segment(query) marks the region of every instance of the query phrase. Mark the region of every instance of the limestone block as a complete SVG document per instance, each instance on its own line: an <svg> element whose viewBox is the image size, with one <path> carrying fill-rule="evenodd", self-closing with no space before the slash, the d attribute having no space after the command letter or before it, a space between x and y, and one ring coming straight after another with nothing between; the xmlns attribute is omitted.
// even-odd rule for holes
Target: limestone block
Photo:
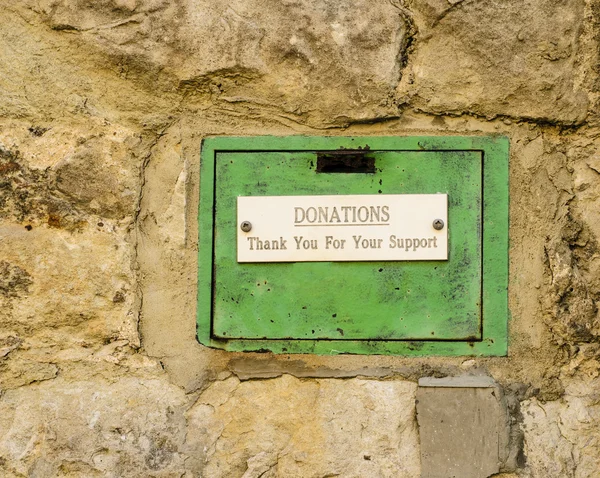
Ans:
<svg viewBox="0 0 600 478"><path fill-rule="evenodd" d="M19 352L35 353L36 347L64 348L97 346L113 340L125 340L133 346L139 345L137 326L132 248L128 236L136 204L139 178L135 155L139 140L128 128L108 127L90 120L70 125L56 123L49 129L33 127L29 122L15 121L5 124L0 134L0 291L0 317L4 327L19 344ZM0 368L6 374L3 386L32 382L23 371L34 369L29 355ZM55 374L54 365L39 364L41 372L30 375L46 377Z"/></svg>
<svg viewBox="0 0 600 478"><path fill-rule="evenodd" d="M521 405L523 416L523 427L525 434L525 454L527 458L527 470L530 476L536 478L562 478L566 477L579 478L597 476L600 465L600 410L597 397L600 390L600 380L596 378L588 381L580 380L574 381L567 387L565 395L562 399L544 403L534 398L526 401Z"/></svg>
<svg viewBox="0 0 600 478"><path fill-rule="evenodd" d="M400 477L413 478L419 474L418 440L414 420L414 402L415 384L403 381L382 381L359 379L338 380L334 379L302 380L285 375L277 379L240 382L236 377L212 384L186 414L188 422L187 449L190 463L206 463L203 476L208 477L314 477L332 476L365 477Z"/></svg>
<svg viewBox="0 0 600 478"><path fill-rule="evenodd" d="M418 32L411 60L412 67L410 78L399 89L400 94L415 95L414 104L427 112L467 112L485 116L504 115L570 123L582 122L586 117L588 101L586 93L579 85L578 59L582 49L581 36L584 18L584 1L580 0L567 2L523 0L496 2L448 2L444 0L417 0L410 2Z"/></svg>
<svg viewBox="0 0 600 478"><path fill-rule="evenodd" d="M182 476L184 456L178 451L185 438L185 423L182 411L186 402L185 396L181 390L158 378L130 377L106 381L101 379L68 381L60 378L31 386L5 392L0 399L0 470L1 476L62 477L142 477L153 476L157 477Z"/></svg>
<svg viewBox="0 0 600 478"><path fill-rule="evenodd" d="M0 134L0 209L5 219L11 218L19 222L28 221L33 224L43 222L57 228L78 229L85 220L85 215L92 214L108 219L122 220L133 215L136 206L139 174L139 160L136 156L140 138L133 130L116 126L99 125L93 120L80 122L56 124L49 128L32 126L30 122L18 121L3 124Z"/></svg>
<svg viewBox="0 0 600 478"><path fill-rule="evenodd" d="M132 282L130 247L124 241L122 229L107 222L101 226L95 224L89 225L79 233L75 233L45 226L35 227L29 230L22 225L0 225L3 240L0 246L0 261L4 260L14 270L23 269L29 282L27 293L19 291L18 283L4 294L0 293L0 316L6 329L15 331L18 337L28 340L30 345L42 341L45 346L88 346L109 340L124 339L134 345L138 344L136 319L132 312L135 300ZM19 293L18 297L10 296Z"/></svg>
<svg viewBox="0 0 600 478"><path fill-rule="evenodd" d="M398 81L408 39L408 26L400 11L389 2L381 2L376 9L369 0L346 0L333 2L326 0L236 0L226 3L209 0L142 0L134 1L110 0L99 2L68 0L41 3L28 0L21 5L13 7L21 17L43 22L55 32L69 36L92 54L103 53L115 69L153 90L158 87L171 91L175 87L185 98L186 104L207 107L213 103L224 109L239 108L254 111L267 111L288 122L325 119L329 122L363 121L397 114L392 94ZM162 81L151 80L159 75Z"/></svg>

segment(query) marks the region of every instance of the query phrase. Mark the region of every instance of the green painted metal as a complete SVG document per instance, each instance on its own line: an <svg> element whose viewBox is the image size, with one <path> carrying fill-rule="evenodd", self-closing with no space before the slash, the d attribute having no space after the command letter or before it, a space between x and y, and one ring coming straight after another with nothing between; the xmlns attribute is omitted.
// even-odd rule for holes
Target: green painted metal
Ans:
<svg viewBox="0 0 600 478"><path fill-rule="evenodd" d="M505 137L288 137L210 138L203 142L201 162L201 198L199 212L199 255L198 338L203 344L228 350L268 350L276 353L446 355L505 355L507 350L508 142ZM243 264L236 263L236 200L237 196L268 195L375 194L430 193L449 193L449 261L395 262ZM368 147L376 162L375 174L315 174L316 151Z"/></svg>
<svg viewBox="0 0 600 478"><path fill-rule="evenodd" d="M480 325L481 241L478 232L481 228L481 152L374 152L376 172L372 174L315 174L315 152L218 153L216 161L215 229L214 269L213 336L224 339L238 338L352 339L449 339L481 339ZM317 262L242 264L236 262L237 217L236 200L238 196L283 196L291 192L298 195L357 194L407 194L449 192L450 260L419 262Z"/></svg>

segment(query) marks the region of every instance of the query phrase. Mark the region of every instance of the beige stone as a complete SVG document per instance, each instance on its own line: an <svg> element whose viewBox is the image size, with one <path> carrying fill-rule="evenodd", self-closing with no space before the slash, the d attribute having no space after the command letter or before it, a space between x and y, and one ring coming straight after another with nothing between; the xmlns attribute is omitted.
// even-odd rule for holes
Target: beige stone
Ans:
<svg viewBox="0 0 600 478"><path fill-rule="evenodd" d="M82 380L72 382L60 379L6 392L0 405L0 454L3 460L0 469L18 476L48 477L53 476L171 476L184 473L184 456L178 452L185 438L185 423L182 411L187 399L181 391L158 378L131 377L104 381L96 377L94 381Z"/></svg>
<svg viewBox="0 0 600 478"><path fill-rule="evenodd" d="M463 1L453 3L435 0L415 0L408 3L413 12L418 31L410 63L410 80L401 86L400 93L412 96L413 103L425 111L436 113L470 113L486 117L502 115L571 123L580 123L586 118L589 97L579 85L578 61L586 45L582 43L584 1L563 2L523 0L497 3Z"/></svg>
<svg viewBox="0 0 600 478"><path fill-rule="evenodd" d="M3 298L4 307L0 313L5 327L15 331L29 346L40 347L45 341L48 346L66 347L71 346L88 346L109 337L128 340L133 346L138 343L135 315L132 310L135 300L130 268L130 251L123 239L114 234L121 229L108 222L102 226L86 223L86 231L74 233L44 226L36 227L29 231L23 226L12 225L2 227L4 239L0 248L0 256L15 267L23 269L30 276L29 294L21 300Z"/></svg>
<svg viewBox="0 0 600 478"><path fill-rule="evenodd" d="M563 399L544 403L534 399L526 401L523 405L525 440L525 450L531 477L566 477L582 478L595 476L600 468L600 460L597 453L600 448L600 438L598 431L600 424L600 409L597 402L598 380L590 382L577 381L569 386Z"/></svg>
<svg viewBox="0 0 600 478"><path fill-rule="evenodd" d="M414 421L415 384L402 381L380 381L360 379L345 380L325 379L305 381L284 374L281 378L264 381L240 382L235 378L213 384L199 398L195 405L187 412L188 430L186 443L191 462L205 462L204 477L236 476L253 477L318 477L322 476L413 477L419 475L418 436Z"/></svg>

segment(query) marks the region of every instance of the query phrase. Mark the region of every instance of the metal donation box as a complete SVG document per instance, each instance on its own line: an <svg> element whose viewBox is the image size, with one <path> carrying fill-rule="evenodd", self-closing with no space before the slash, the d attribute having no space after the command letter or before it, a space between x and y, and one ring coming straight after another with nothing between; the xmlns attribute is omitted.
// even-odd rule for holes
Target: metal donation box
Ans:
<svg viewBox="0 0 600 478"><path fill-rule="evenodd" d="M232 351L271 351L275 353L445 355L505 355L507 351L508 209L508 140L503 137L291 137L222 137L205 139L202 146L199 228L198 340L203 344Z"/></svg>

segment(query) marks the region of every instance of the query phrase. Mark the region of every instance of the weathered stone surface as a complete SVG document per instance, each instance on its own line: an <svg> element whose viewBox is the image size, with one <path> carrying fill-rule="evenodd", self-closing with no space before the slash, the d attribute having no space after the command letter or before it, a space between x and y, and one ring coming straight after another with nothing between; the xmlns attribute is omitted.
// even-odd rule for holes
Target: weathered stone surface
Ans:
<svg viewBox="0 0 600 478"><path fill-rule="evenodd" d="M406 3L413 14L418 33L414 42L415 48L410 61L410 71L398 92L411 98L411 103L424 111L435 113L468 113L489 117L504 115L552 122L579 123L586 118L588 103L587 93L579 86L581 50L587 46L581 44L585 4L583 0L569 2L518 0L495 2L428 0L412 0Z"/></svg>
<svg viewBox="0 0 600 478"><path fill-rule="evenodd" d="M600 188L595 180L596 172L590 165L594 163L597 145L595 141L581 140L567 147L561 142L544 140L541 136L527 146L532 154L536 148L539 154L537 164L527 165L532 178L531 190L536 192L537 199L541 201L541 191L546 191L544 201L546 207L537 206L548 227L544 249L545 269L549 292L539 300L545 310L547 323L559 341L580 343L594 341L600 334L600 318L597 305L600 300L600 282L598 274L600 267L597 239L599 231L596 210L599 204Z"/></svg>
<svg viewBox="0 0 600 478"><path fill-rule="evenodd" d="M191 456L188 462L207 463L202 476L211 477L235 476L254 477L312 477L335 476L388 477L413 477L419 475L418 438L414 418L415 383L400 381L381 381L358 379L339 381L334 379L302 380L285 375L280 378L264 381L240 382L235 377L211 385L186 414L188 421L187 447Z"/></svg>
<svg viewBox="0 0 600 478"><path fill-rule="evenodd" d="M126 340L135 345L139 342L136 329L136 319L132 311L134 300L130 268L130 251L124 241L115 237L119 227L108 223L101 226L86 224L86 232L71 233L47 226L36 227L29 231L21 225L2 226L3 241L0 247L0 257L10 259L12 265L28 271L30 293L20 300L10 297L0 297L3 305L0 315L5 330L10 330L34 347L43 345L49 347L88 346L104 342L106 338ZM101 261L95 260L98 256L102 257ZM13 294L18 290L12 287Z"/></svg>
<svg viewBox="0 0 600 478"><path fill-rule="evenodd" d="M397 114L392 94L400 75L399 61L406 48L408 30L405 21L393 5L384 2L374 9L368 1L355 2L254 0L219 3L208 1L111 1L95 2L66 0L50 3L26 2L17 12L31 22L41 22L62 35L76 35L81 42L110 56L124 74L144 80L144 75L160 76L160 81L148 87L177 88L189 104L208 106L214 103L225 109L266 110L288 122L327 119L332 122L342 123L352 120L366 121Z"/></svg>
<svg viewBox="0 0 600 478"><path fill-rule="evenodd" d="M128 476L182 476L184 468L184 456L178 451L185 439L185 423L182 411L187 400L181 390L159 379L132 376L109 381L99 379L72 381L60 379L5 392L0 403L0 470L3 476L61 477Z"/></svg>
<svg viewBox="0 0 600 478"><path fill-rule="evenodd" d="M600 467L600 436L598 432L600 425L600 408L598 404L598 393L600 389L600 383L597 378L592 381L579 381L568 385L564 399L544 403L534 399L525 401L522 405L525 435L525 448L530 476L550 478L568 477L579 478L596 476Z"/></svg>
<svg viewBox="0 0 600 478"><path fill-rule="evenodd" d="M137 183L137 172L135 167L126 168L122 166L132 163L131 159L124 156L131 153L122 145L110 140L106 141L92 139L80 145L73 153L68 155L53 168L56 176L56 189L67 196L75 206L106 218L121 218L132 211L135 207Z"/></svg>
<svg viewBox="0 0 600 478"><path fill-rule="evenodd" d="M7 298L15 298L28 293L29 291L29 287L32 283L30 274L25 270L17 265L13 265L6 261L0 261L0 294Z"/></svg>
<svg viewBox="0 0 600 478"><path fill-rule="evenodd" d="M4 219L11 217L22 223L36 224L45 223L52 227L73 230L80 228L86 220L85 215L92 214L109 219L124 219L128 214L131 218L136 206L139 174L139 161L137 148L142 143L140 135L131 129L112 126L107 128L89 121L72 124L56 124L51 128L36 127L21 121L12 123L7 122L0 132L0 211Z"/></svg>
<svg viewBox="0 0 600 478"><path fill-rule="evenodd" d="M600 8L594 0L477 2L469 0L342 1L324 0L238 0L227 3L181 0L8 0L0 1L0 424L0 476L324 476L419 476L419 454L413 398L417 379L472 374L493 376L507 393L513 441L525 440L525 452L511 449L513 476L596 476L598 467L597 417L600 280L600 199L598 147L598 51ZM506 134L511 142L510 348L508 358L337 356L235 354L203 348L194 339L197 267L197 214L200 142L207 135L320 134Z"/></svg>

